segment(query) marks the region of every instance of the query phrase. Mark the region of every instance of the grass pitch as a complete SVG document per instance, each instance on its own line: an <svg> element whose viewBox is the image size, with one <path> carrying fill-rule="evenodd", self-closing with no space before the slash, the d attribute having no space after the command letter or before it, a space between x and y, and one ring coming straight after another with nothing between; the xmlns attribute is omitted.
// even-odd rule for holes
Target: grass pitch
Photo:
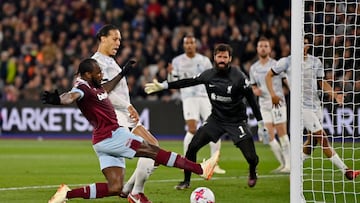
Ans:
<svg viewBox="0 0 360 203"><path fill-rule="evenodd" d="M104 178L99 168L98 161L89 140L0 140L0 202L13 203L31 203L46 202L53 194L61 183L69 184L70 189L96 182L104 182ZM290 202L290 183L289 175L271 174L271 170L275 169L278 165L268 145L257 143L256 147L260 160L258 167L259 180L254 189L247 186L248 165L239 150L230 141L223 141L221 152L220 166L226 170L226 174L222 175L215 174L210 181L206 181L194 174L192 176L191 189L180 191L174 189L175 185L183 179L183 172L179 169L162 166L158 167L146 183L145 190L146 195L155 203L188 203L191 191L200 186L209 187L215 194L217 203L245 202L250 203L264 202L269 203ZM182 152L182 141L160 141L162 148L180 153ZM348 182L353 185L351 195L341 194L341 199L360 200L360 195L353 192L360 189L359 180ZM127 168L126 179L128 179L136 166L137 159L127 160ZM91 202L128 202L115 196L101 199L91 200ZM198 161L209 157L209 147L204 147L198 154ZM68 202L89 202L89 200L73 199ZM341 178L341 174L328 172L329 177L335 174ZM339 191L344 185L339 185Z"/></svg>

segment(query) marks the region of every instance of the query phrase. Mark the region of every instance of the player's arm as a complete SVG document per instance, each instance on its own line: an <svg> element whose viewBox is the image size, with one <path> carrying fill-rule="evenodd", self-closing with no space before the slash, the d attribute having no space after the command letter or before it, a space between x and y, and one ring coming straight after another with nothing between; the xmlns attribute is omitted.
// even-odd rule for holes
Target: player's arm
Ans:
<svg viewBox="0 0 360 203"><path fill-rule="evenodd" d="M70 91L59 95L58 91L56 90L53 92L46 91L41 95L41 99L44 104L63 105L71 104L72 103L82 97L82 91L75 91L74 89Z"/></svg>
<svg viewBox="0 0 360 203"><path fill-rule="evenodd" d="M253 84L252 86L252 90L255 96L261 96L262 94L261 90L262 89L258 88L257 84Z"/></svg>
<svg viewBox="0 0 360 203"><path fill-rule="evenodd" d="M67 92L60 95L60 103L66 105L66 104L70 104L76 101L77 100L81 97L81 94L80 93L76 91L77 92L69 91L71 92Z"/></svg>
<svg viewBox="0 0 360 203"><path fill-rule="evenodd" d="M113 79L102 84L102 85L106 92L108 92L108 93L112 91L120 81L123 77L124 75L120 73L113 78Z"/></svg>
<svg viewBox="0 0 360 203"><path fill-rule="evenodd" d="M132 66L132 65L136 63L136 61L132 59L126 62L126 63L121 70L122 71L115 76L115 77L108 81L107 80L105 76L102 85L107 92L111 92L116 86L124 76L126 76Z"/></svg>
<svg viewBox="0 0 360 203"><path fill-rule="evenodd" d="M277 96L273 88L273 81L272 79L276 74L271 68L267 73L265 77L265 79L266 85L269 91L270 97L271 95L273 105L277 106L280 105L280 101L282 100L281 97Z"/></svg>
<svg viewBox="0 0 360 203"><path fill-rule="evenodd" d="M254 94L251 88L248 86L249 87L245 87L245 96L247 100L247 101L250 106L257 121L263 121L261 113Z"/></svg>
<svg viewBox="0 0 360 203"><path fill-rule="evenodd" d="M245 96L252 110L255 117L258 122L258 135L264 138L263 139L264 144L268 144L269 140L269 136L267 128L265 126L260 110L258 105L257 104L255 96L253 93L252 89L248 86L249 87L245 87Z"/></svg>
<svg viewBox="0 0 360 203"><path fill-rule="evenodd" d="M129 115L132 120L136 123L139 122L140 117L137 111L133 105L132 107L131 103L127 108L128 111L130 115Z"/></svg>
<svg viewBox="0 0 360 203"><path fill-rule="evenodd" d="M198 78L200 77L196 76L194 76L196 77L183 79L171 82L163 81L165 82L159 83L156 79L152 81L154 82L145 84L145 89L144 89L147 94L150 94L156 92L161 91L165 89L178 89L186 87L194 86L202 83Z"/></svg>
<svg viewBox="0 0 360 203"><path fill-rule="evenodd" d="M250 68L250 70L249 77L252 90L255 96L261 96L262 94L261 90L257 85L255 78L255 68L256 68L253 64Z"/></svg>
<svg viewBox="0 0 360 203"><path fill-rule="evenodd" d="M289 82L287 78L288 77L284 77L283 79L282 77L282 83L285 88L289 91L290 91L290 87Z"/></svg>
<svg viewBox="0 0 360 203"><path fill-rule="evenodd" d="M332 100L336 100L338 104L343 104L344 100L343 95L339 95L335 92L327 81L323 80L320 78L318 78L318 82L319 86L323 91L325 93L329 95Z"/></svg>

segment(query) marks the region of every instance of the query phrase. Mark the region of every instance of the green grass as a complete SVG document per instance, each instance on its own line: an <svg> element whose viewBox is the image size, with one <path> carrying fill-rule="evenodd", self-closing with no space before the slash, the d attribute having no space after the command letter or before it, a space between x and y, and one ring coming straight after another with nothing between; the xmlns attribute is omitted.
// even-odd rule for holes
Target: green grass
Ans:
<svg viewBox="0 0 360 203"><path fill-rule="evenodd" d="M104 177L99 169L97 157L92 149L90 141L68 140L46 140L42 141L30 140L0 140L0 202L22 203L45 202L51 197L60 183L66 183L72 188L96 182L104 182ZM210 187L215 194L217 203L247 202L251 203L264 202L269 203L290 202L290 183L288 175L276 175L269 172L278 166L269 146L256 143L256 148L261 161L258 167L259 179L255 188L247 187L247 170L248 166L240 151L229 141L223 141L220 164L228 172L224 175L214 175L212 180L204 181L196 175L192 176L191 190L178 191L173 188L183 177L182 170L161 166L155 171L146 184L145 191L147 196L155 203L187 203L192 189L201 186ZM338 171L332 172L325 172L326 180L334 176L341 182L337 184L317 183L314 188L319 190L323 187L334 187L335 191L343 191L343 187L354 194L339 193L336 201L345 200L349 202L355 202L360 199L360 194L355 194L351 191L360 191L360 181L346 181L341 184L342 176ZM160 141L163 148L177 152L182 152L182 141ZM136 164L137 159L127 160L127 170L126 179L130 176ZM120 199L116 197L103 198L91 202L127 202L126 199ZM206 147L198 153L198 161L208 157L210 148ZM318 201L334 202L332 195L327 195L329 199L324 199L320 194L313 194ZM69 202L89 202L82 199L73 199ZM320 176L320 172L315 172L312 176L324 177ZM326 167L331 169L331 164L327 163ZM309 178L307 173L305 177ZM309 184L305 182L304 186Z"/></svg>

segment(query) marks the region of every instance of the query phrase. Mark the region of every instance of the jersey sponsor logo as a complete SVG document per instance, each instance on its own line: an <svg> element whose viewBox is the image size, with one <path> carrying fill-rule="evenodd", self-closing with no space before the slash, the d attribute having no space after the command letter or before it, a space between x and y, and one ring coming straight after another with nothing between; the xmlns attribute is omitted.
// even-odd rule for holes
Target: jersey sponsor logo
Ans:
<svg viewBox="0 0 360 203"><path fill-rule="evenodd" d="M105 93L97 94L98 99L101 101L107 98L108 96L107 92L103 92Z"/></svg>
<svg viewBox="0 0 360 203"><path fill-rule="evenodd" d="M209 87L215 87L215 85L211 84L209 84Z"/></svg>
<svg viewBox="0 0 360 203"><path fill-rule="evenodd" d="M210 98L215 101L219 101L228 103L231 102L232 102L232 98L231 97L227 97L216 95L215 93L211 93L211 94Z"/></svg>

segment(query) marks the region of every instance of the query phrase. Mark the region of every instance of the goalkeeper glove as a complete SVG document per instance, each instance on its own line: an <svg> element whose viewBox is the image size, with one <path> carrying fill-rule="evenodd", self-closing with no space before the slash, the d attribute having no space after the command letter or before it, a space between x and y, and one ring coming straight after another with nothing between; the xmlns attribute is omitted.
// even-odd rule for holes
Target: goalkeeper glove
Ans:
<svg viewBox="0 0 360 203"><path fill-rule="evenodd" d="M264 144L269 144L269 134L267 128L265 126L263 121L258 121L258 133L259 139L261 136L263 143Z"/></svg>
<svg viewBox="0 0 360 203"><path fill-rule="evenodd" d="M53 92L46 91L41 95L41 99L43 104L48 104L59 105L61 104L60 100L60 96L59 95L58 90L56 90L52 93Z"/></svg>
<svg viewBox="0 0 360 203"><path fill-rule="evenodd" d="M148 94L149 94L160 91L167 88L167 82L160 83L155 79L154 78L153 83L146 83L145 86L144 91Z"/></svg>

